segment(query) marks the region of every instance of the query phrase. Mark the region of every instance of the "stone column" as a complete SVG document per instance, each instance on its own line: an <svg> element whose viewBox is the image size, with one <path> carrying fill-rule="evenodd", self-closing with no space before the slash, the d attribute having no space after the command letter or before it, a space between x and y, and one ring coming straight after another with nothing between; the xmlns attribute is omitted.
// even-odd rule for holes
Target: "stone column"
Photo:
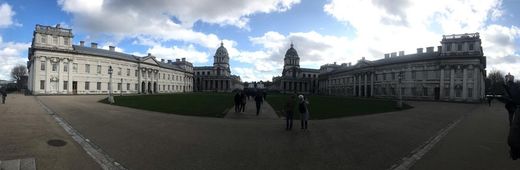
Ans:
<svg viewBox="0 0 520 170"><path fill-rule="evenodd" d="M474 66L473 69L473 96L472 96L474 100L477 100L479 95L477 90L479 86L478 87L479 82L478 79L478 75L479 69L478 71L478 66Z"/></svg>
<svg viewBox="0 0 520 170"><path fill-rule="evenodd" d="M368 86L367 77L367 73L364 73L364 97L367 97L367 90Z"/></svg>
<svg viewBox="0 0 520 170"><path fill-rule="evenodd" d="M68 86L67 91L68 89L68 94L72 94L72 90L73 76L73 69L72 71L73 64L73 60L69 59L68 60Z"/></svg>
<svg viewBox="0 0 520 170"><path fill-rule="evenodd" d="M141 94L142 92L142 71L140 66L139 65L137 69L138 75L137 74L138 78L138 84L137 82L138 86L137 84L138 88L138 94Z"/></svg>
<svg viewBox="0 0 520 170"><path fill-rule="evenodd" d="M466 100L467 98L467 74L466 76L467 72L467 68L466 70L465 66L463 66L463 83L462 96L463 100Z"/></svg>
<svg viewBox="0 0 520 170"><path fill-rule="evenodd" d="M62 69L63 63L63 59L59 59L58 64L58 69L57 67L58 75L58 85L57 90L58 88L58 94L62 94L63 86L63 67Z"/></svg>
<svg viewBox="0 0 520 170"><path fill-rule="evenodd" d="M374 91L374 73L372 72L370 73L371 77L370 79L371 85L370 90L371 88L370 93L370 97L373 97Z"/></svg>
<svg viewBox="0 0 520 170"><path fill-rule="evenodd" d="M455 75L454 71L455 72L454 68L450 68L450 94L449 98L452 99L453 99L455 94L454 91L454 80L455 76L454 73Z"/></svg>
<svg viewBox="0 0 520 170"><path fill-rule="evenodd" d="M440 72L440 77L439 92L440 94L438 95L441 97L439 97L441 101L445 96L444 95L444 86L445 88L444 83L444 69L441 65Z"/></svg>
<svg viewBox="0 0 520 170"><path fill-rule="evenodd" d="M356 79L355 75L352 75L352 81L349 83L352 89L352 96L355 96L356 92L356 88L355 83L356 83Z"/></svg>
<svg viewBox="0 0 520 170"><path fill-rule="evenodd" d="M44 90L45 94L49 94L50 77L50 72L51 68L50 63L50 58L46 57L45 64L45 85Z"/></svg>

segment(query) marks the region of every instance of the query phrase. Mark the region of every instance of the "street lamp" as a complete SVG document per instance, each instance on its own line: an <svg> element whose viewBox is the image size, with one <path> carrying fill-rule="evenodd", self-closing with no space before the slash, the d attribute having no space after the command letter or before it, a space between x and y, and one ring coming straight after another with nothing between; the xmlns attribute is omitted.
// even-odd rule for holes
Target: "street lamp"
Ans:
<svg viewBox="0 0 520 170"><path fill-rule="evenodd" d="M399 93L398 91L399 95L398 93L399 99L398 104L398 108L402 108L403 107L402 94L402 90L401 85L403 77L403 73L401 72L399 72L398 79L398 89Z"/></svg>
<svg viewBox="0 0 520 170"><path fill-rule="evenodd" d="M112 66L109 66L108 72L109 76L109 95L108 99L109 103L113 104L114 103L114 99L112 93L112 75L113 71Z"/></svg>

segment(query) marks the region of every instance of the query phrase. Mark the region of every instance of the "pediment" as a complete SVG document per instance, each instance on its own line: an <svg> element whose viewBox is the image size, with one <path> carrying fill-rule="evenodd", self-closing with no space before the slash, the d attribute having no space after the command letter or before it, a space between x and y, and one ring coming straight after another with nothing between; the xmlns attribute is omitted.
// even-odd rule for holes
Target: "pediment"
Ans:
<svg viewBox="0 0 520 170"><path fill-rule="evenodd" d="M146 57L143 61L143 63L146 63L152 65L159 65L157 59L156 61L154 57Z"/></svg>

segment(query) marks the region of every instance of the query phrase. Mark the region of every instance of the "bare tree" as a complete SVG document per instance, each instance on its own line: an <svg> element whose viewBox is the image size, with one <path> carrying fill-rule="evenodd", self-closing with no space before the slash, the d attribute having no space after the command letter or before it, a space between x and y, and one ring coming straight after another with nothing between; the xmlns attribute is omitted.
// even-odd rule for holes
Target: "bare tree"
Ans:
<svg viewBox="0 0 520 170"><path fill-rule="evenodd" d="M21 89L22 85L22 77L27 75L27 70L26 66L22 65L18 65L13 68L11 72L11 76L15 81L16 79L17 84L17 88L20 89Z"/></svg>
<svg viewBox="0 0 520 170"><path fill-rule="evenodd" d="M493 94L503 94L504 90L503 85L505 81L504 73L498 70L494 69L490 71L486 79L486 85L488 86L487 90Z"/></svg>

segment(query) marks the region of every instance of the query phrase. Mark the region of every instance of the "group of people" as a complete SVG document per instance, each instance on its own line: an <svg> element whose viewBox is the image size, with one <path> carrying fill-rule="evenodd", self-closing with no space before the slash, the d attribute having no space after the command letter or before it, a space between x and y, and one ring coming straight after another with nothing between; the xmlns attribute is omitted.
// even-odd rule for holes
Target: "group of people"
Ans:
<svg viewBox="0 0 520 170"><path fill-rule="evenodd" d="M235 113L244 112L245 112L245 108L250 95L249 95L242 91L240 91L235 94L234 99L235 109ZM256 113L257 117L260 113L261 109L261 107L266 96L266 93L257 92L254 96L255 103L256 107Z"/></svg>
<svg viewBox="0 0 520 170"><path fill-rule="evenodd" d="M308 99L304 96L302 95L298 95L298 101L296 101L296 95L291 95L286 102L284 107L284 111L286 119L286 130L292 130L293 124L293 120L296 108L300 114L301 128L301 129L305 130L308 129L309 109L309 103Z"/></svg>

